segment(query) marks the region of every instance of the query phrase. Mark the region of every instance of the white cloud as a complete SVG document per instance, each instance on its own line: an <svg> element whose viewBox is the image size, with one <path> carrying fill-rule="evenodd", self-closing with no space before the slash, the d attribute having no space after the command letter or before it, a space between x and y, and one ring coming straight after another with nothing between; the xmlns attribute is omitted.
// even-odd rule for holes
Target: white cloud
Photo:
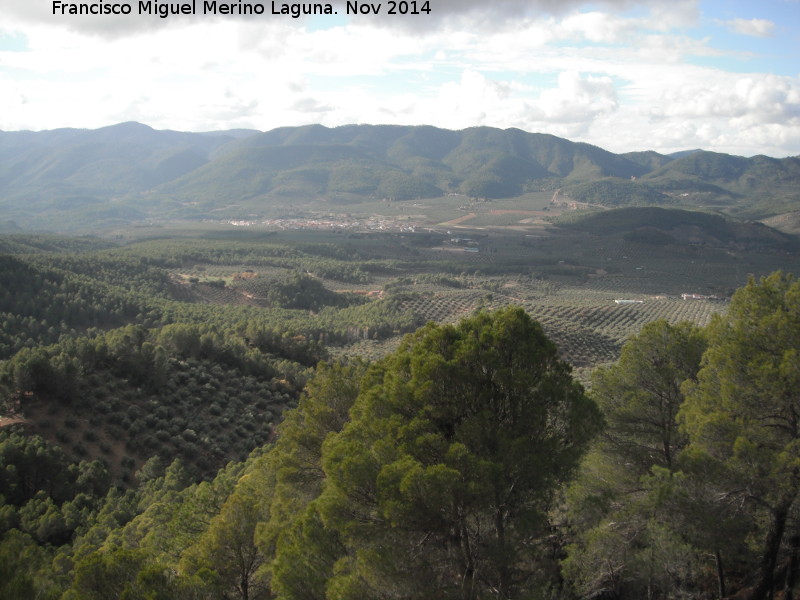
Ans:
<svg viewBox="0 0 800 600"><path fill-rule="evenodd" d="M425 123L453 129L458 129L476 125L508 126L524 109L524 102L515 96L512 84L492 79L475 70L467 69L461 73L460 79L447 82L422 97L410 92L396 98L392 97L386 98L378 104L376 111L367 107L360 122L380 122L387 115L394 115L397 119L406 124Z"/></svg>
<svg viewBox="0 0 800 600"><path fill-rule="evenodd" d="M600 43L616 43L631 34L635 27L635 22L630 19L617 18L610 14L597 11L583 12L573 14L563 19L558 27L558 31L568 37L575 35L590 41Z"/></svg>
<svg viewBox="0 0 800 600"><path fill-rule="evenodd" d="M688 71L677 65L660 70L661 82L638 79L637 103L620 109L612 121L616 127L604 129L596 126L592 131L595 143L617 152L633 149L653 149L663 152L692 148L702 148L742 155L765 154L776 156L785 156L798 153L800 138L800 79L763 74L741 75L696 67Z"/></svg>
<svg viewBox="0 0 800 600"><path fill-rule="evenodd" d="M738 18L731 20L722 22L722 24L729 28L733 32L744 35L763 38L772 36L775 30L775 23L771 21L763 19L746 19Z"/></svg>
<svg viewBox="0 0 800 600"><path fill-rule="evenodd" d="M338 107L336 111L325 115L330 119L326 124L333 125L345 122L385 123L388 117L394 122L404 124L430 124L452 129L459 129L477 125L485 125L503 128L514 127L569 137L585 135L597 121L607 118L617 110L618 104L613 83L609 77L598 77L571 72L560 73L557 86L541 91L514 82L494 79L474 70L467 69L461 73L460 78L443 84L431 94L423 96L411 93L389 96L376 102L361 90L351 90L347 93L325 98L327 102ZM352 115L350 119L339 119L342 113Z"/></svg>
<svg viewBox="0 0 800 600"><path fill-rule="evenodd" d="M27 26L41 24L109 39L135 34L139 32L170 29L175 26L226 21L247 22L270 26L279 22L300 28L306 25L307 17L296 18L271 14L272 4L263 0L238 0L237 6L262 5L265 14L216 16L203 14L202 0L198 0L197 15L171 15L163 18L156 14L138 14L139 0L129 1L133 11L128 15L84 15L54 14L52 1L4 0L4 21L13 26L17 24ZM429 0L426 13L421 11L426 0L416 0L420 14L390 14L387 2L372 2L383 5L378 15L348 15L354 23L419 33L448 28L478 27L485 31L517 24L520 20L548 16L559 17L588 5L586 0L457 0ZM675 0L666 11L658 0L602 0L591 4L608 13L641 6L664 14L657 22L672 27L696 16L697 0ZM346 0L331 0L334 9L342 16L346 15ZM157 2L161 5L171 5L179 3Z"/></svg>
<svg viewBox="0 0 800 600"><path fill-rule="evenodd" d="M578 73L571 70L558 74L558 87L546 90L542 93L533 106L533 113L537 121L553 123L581 123L587 125L598 116L610 114L618 109L618 98L611 78L590 76L583 77Z"/></svg>
<svg viewBox="0 0 800 600"><path fill-rule="evenodd" d="M302 98L294 102L292 109L299 112L310 113L324 113L332 111L334 107L323 103L316 99L309 97Z"/></svg>
<svg viewBox="0 0 800 600"><path fill-rule="evenodd" d="M702 84L696 83L669 90L665 90L659 102L651 110L651 115L657 119L676 117L699 119L708 118L722 118L736 120L737 125L766 124L800 125L800 78L779 77L767 74L757 75L717 77L718 82Z"/></svg>
<svg viewBox="0 0 800 600"><path fill-rule="evenodd" d="M650 5L649 13L646 19L647 26L651 29L663 32L668 32L674 29L680 29L696 25L700 18L699 0L685 0L676 2L655 2Z"/></svg>
<svg viewBox="0 0 800 600"><path fill-rule="evenodd" d="M120 27L116 20L101 28L97 22L49 18L36 13L44 3L15 0L4 10L4 31L25 33L28 52L0 51L0 129L94 127L135 119L158 128L202 130L248 127L261 129L318 122L329 126L350 123L429 124L458 129L478 124L541 131L592 143L617 151L652 148L665 152L690 147L783 155L798 152L798 77L732 72L690 64L700 58L716 61L738 59L742 53L715 48L711 32L700 31L699 1L644 3L625 0L583 4L582 0L511 0L490 4L476 0L431 0L437 14L424 24L363 18L323 23L291 18L247 19L150 18Z"/></svg>

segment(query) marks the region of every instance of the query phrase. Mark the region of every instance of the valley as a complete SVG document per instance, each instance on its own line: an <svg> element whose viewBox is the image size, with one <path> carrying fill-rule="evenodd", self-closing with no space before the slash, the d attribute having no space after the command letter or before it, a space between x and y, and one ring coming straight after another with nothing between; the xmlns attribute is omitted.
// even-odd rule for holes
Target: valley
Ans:
<svg viewBox="0 0 800 600"><path fill-rule="evenodd" d="M697 538L708 510L723 510L726 544L735 558L729 579L743 582L756 551L741 548L762 523L708 491L701 460L687 453L685 474L668 462L685 447L674 427L684 392L699 382L702 352L727 327L777 304L779 317L789 319L800 249L797 224L797 159L742 158L698 152L672 157L643 153L616 154L552 137L480 128L461 132L401 127L288 128L265 133L238 131L195 136L125 124L104 130L0 134L0 210L0 554L13 569L7 584L53 600L102 597L112 580L127 589L112 598L270 598L269 584L305 594L304 568L313 571L320 598L343 552L357 557L390 534L421 570L452 541L457 521L485 555L483 523L497 522L496 494L482 491L489 481L513 500L518 480L528 485L525 507L535 506L517 566L536 573L538 591L569 583L562 597L576 599L605 588L605 550L624 555L628 544L604 541L618 522L634 529L660 510L682 529L665 547L659 529L634 549L649 561L654 546L677 562L693 547L692 572L711 590L711 547ZM765 386L794 381L796 353L780 362L765 357ZM797 343L792 324L773 330L764 318L771 353ZM451 566L428 576L450 578L457 597L461 571ZM380 535L353 535L355 521L383 527ZM246 552L255 565L242 576L236 561ZM670 587L691 589L695 582L688 576ZM467 522L453 497L473 511ZM696 408L695 424L711 414Z"/></svg>
<svg viewBox="0 0 800 600"><path fill-rule="evenodd" d="M429 321L452 324L477 312L519 306L541 324L579 380L589 386L594 368L616 362L624 342L653 320L707 325L715 314L724 314L731 294L749 279L796 267L798 245L792 236L761 226L753 228L702 213L656 208L575 211L553 206L544 194L525 198L526 210L515 200L484 201L464 207L464 198L451 197L449 205L382 206L383 214L360 212L239 225L215 223L118 228L103 238L14 235L0 237L7 258L0 341L10 398L22 400L23 427L60 445L75 458L107 459L116 475L128 481L153 452L182 458L209 474L230 459L239 459L268 438L284 407L292 406L317 360L377 360L396 349L402 337ZM70 368L85 375L59 388L60 401L46 391L14 396L22 364L32 360L31 352L71 381ZM122 335L145 366L152 363L158 353L162 384L145 386L123 373L131 369L125 354L97 362L97 350L79 352L76 347L116 348ZM280 400L253 408L238 387L259 386ZM209 339L207 353L170 339L172 329L182 327L188 340ZM236 348L230 374L218 373L212 362L227 347ZM186 372L198 378L196 393L181 397ZM77 364L57 366L59 355L78 352ZM413 225L402 217L411 208L419 215ZM253 378L251 360L264 363Z"/></svg>

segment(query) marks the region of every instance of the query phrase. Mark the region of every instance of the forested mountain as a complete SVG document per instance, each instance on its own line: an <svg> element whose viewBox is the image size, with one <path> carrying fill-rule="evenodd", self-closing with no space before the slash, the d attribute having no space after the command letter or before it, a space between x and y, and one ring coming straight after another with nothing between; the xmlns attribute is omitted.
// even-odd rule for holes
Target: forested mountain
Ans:
<svg viewBox="0 0 800 600"><path fill-rule="evenodd" d="M193 476L209 476L231 459L241 459L271 437L271 427L287 406L293 405L311 369L328 355L328 347L363 337L366 330L374 340L412 330L423 322L394 297L367 302L361 295L333 292L308 272L346 279L364 278L364 272L343 262L320 257L344 252L338 248L307 247L307 253L287 245L204 243L157 240L140 246L133 252L96 239L49 236L6 236L0 241L0 414L23 417L26 429L60 445L70 458L102 458L114 480L132 482L133 474L149 456L181 457ZM246 261L255 268L271 267L275 274L269 278L241 277L226 283L222 278L189 281L174 274L184 268L192 268L201 260L204 268Z"/></svg>
<svg viewBox="0 0 800 600"><path fill-rule="evenodd" d="M713 205L732 206L734 214L749 217L783 213L797 208L798 177L800 177L800 156L778 159L762 156L746 158L711 152L698 151L678 158L647 174L642 181L661 191L685 198L694 197L696 202L706 202Z"/></svg>
<svg viewBox="0 0 800 600"><path fill-rule="evenodd" d="M482 127L453 131L427 126L387 126L353 125L330 128L319 125L281 128L264 133L243 130L202 134L154 130L138 123L126 123L96 130L60 130L37 132L0 132L0 206L7 218L25 227L92 230L97 227L159 219L258 216L301 199L349 204L366 198L405 200L457 193L476 198L510 198L530 191L559 189L574 201L611 206L676 204L692 206L711 205L751 218L796 210L800 158L774 159L762 156L748 158L698 151L669 157L648 151L614 154L597 147L542 134Z"/></svg>
<svg viewBox="0 0 800 600"><path fill-rule="evenodd" d="M718 214L657 207L626 207L615 210L565 216L560 222L563 227L592 233L598 236L621 236L628 241L649 245L705 245L752 250L759 249L770 249L795 253L800 249L800 243L796 237L757 222L742 222L726 218Z"/></svg>
<svg viewBox="0 0 800 600"><path fill-rule="evenodd" d="M206 163L220 147L242 136L242 132L221 132L210 134L183 133L172 131L157 131L145 125L130 122L94 130L66 129L38 132L0 132L0 185L4 196L13 197L34 192L50 197L65 196L96 195L103 197L133 191L142 191L174 179Z"/></svg>
<svg viewBox="0 0 800 600"><path fill-rule="evenodd" d="M591 145L574 143L548 135L479 127L456 132L429 127L380 126L346 126L330 129L318 125L298 128L285 128L250 137L238 144L232 153L162 189L182 197L212 197L226 190L252 196L269 193L362 194L401 199L435 196L457 191L469 196L506 197L520 194L537 180L552 178L585 178L603 176L629 177L647 172L640 165ZM242 189L241 172L258 173L258 177L250 177Z"/></svg>
<svg viewBox="0 0 800 600"><path fill-rule="evenodd" d="M479 127L462 131L396 126L292 127L266 132L178 133L129 123L94 131L0 132L0 563L0 599L36 600L669 600L796 598L800 577L800 399L800 283L792 274L800 251L797 238L759 223L734 219L778 213L790 226L796 217L798 158L736 157L700 151L665 156L649 151L621 155L546 135ZM20 233L20 226L95 230L136 222L102 237ZM303 215L244 228L271 211Z"/></svg>
<svg viewBox="0 0 800 600"><path fill-rule="evenodd" d="M40 437L0 432L0 593L3 598L189 600L221 598L248 600L431 598L485 600L516 598L695 599L793 597L797 585L798 433L791 417L796 411L799 282L777 272L736 291L728 312L705 327L654 321L627 343L618 362L596 370L588 393L575 379L538 323L517 306L473 315L452 325L425 325L379 361L320 364L271 442L255 448L245 460L227 463L214 477L200 482L182 459L169 462L155 456L138 467L135 487L113 486L104 461L74 460ZM164 386L175 398L173 410L185 404L202 409L201 384L209 389L249 376L254 396L270 399L278 389L254 385L262 371L226 372L227 366L258 358L259 353L237 356L234 346L191 337L191 328L169 326L154 335L133 327L71 347L1 373L0 384L35 394L58 394L78 372L67 367L90 358L101 368L122 373L144 385ZM202 455L203 440L188 428L163 442ZM153 424L170 415L164 405L152 416ZM159 381L144 375L160 364ZM203 352L216 367L203 369Z"/></svg>
<svg viewBox="0 0 800 600"><path fill-rule="evenodd" d="M74 223L83 219L99 223L107 220L136 221L147 215L134 205L126 203L109 203L122 195L144 192L196 169L210 160L216 150L240 136L242 132L202 134L161 131L136 123L124 123L95 130L66 129L38 132L0 132L0 204L5 214L27 225L46 213L51 222L65 219Z"/></svg>

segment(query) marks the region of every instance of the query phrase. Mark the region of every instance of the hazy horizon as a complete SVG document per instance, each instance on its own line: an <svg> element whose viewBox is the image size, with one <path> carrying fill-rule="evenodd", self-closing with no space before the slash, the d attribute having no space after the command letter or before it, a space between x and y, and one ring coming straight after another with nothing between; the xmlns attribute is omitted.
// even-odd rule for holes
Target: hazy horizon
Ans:
<svg viewBox="0 0 800 600"><path fill-rule="evenodd" d="M671 4L614 0L597 3L508 0L492 3L453 1L359 3L359 14L350 14L356 3L295 4L239 2L229 5L235 14L209 14L210 2L190 3L194 14L156 14L166 3L129 2L127 15L69 15L71 4L9 0L0 9L0 129L8 131L101 127L128 121L142 122L154 128L197 132L245 128L266 131L282 126L364 124L430 125L457 130L479 125L551 134L618 152L650 149L665 154L694 148L745 156L760 154L779 157L800 155L800 80L795 60L800 54L800 6L796 0L771 0L759 3L686 0ZM334 13L295 17L287 13L293 6ZM388 14L391 8L417 9L418 15ZM235 13L256 8L263 14L244 16Z"/></svg>

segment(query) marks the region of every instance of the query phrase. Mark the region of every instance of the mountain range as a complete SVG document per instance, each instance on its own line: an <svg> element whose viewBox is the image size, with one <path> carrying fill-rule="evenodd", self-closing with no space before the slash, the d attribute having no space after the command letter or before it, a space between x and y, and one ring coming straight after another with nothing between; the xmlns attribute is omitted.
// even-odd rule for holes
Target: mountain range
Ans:
<svg viewBox="0 0 800 600"><path fill-rule="evenodd" d="M789 215L800 209L800 158L743 157L697 150L667 156L652 151L615 154L590 144L574 142L546 134L481 127L452 131L429 126L353 125L330 128L319 125L277 128L271 131L235 130L201 133L156 130L140 123L124 123L94 130L64 129L36 132L0 132L0 228L46 228L64 231L167 219L239 218L294 204L299 198L347 205L367 199L409 200L455 194L491 199L516 197L530 192L555 191L576 202L607 206L666 206L709 209L739 218L756 219Z"/></svg>

